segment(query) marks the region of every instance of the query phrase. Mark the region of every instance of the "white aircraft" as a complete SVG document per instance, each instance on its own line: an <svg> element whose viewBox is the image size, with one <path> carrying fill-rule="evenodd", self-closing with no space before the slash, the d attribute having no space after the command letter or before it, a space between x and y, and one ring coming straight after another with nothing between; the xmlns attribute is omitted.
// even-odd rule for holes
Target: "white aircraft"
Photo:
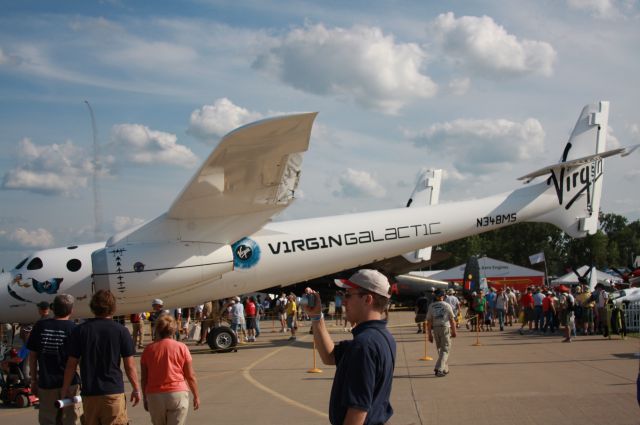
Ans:
<svg viewBox="0 0 640 425"><path fill-rule="evenodd" d="M624 148L605 151L609 105L605 101L585 106L558 162L521 178L528 183L537 177L545 177L542 181L500 195L461 202L272 223L269 219L292 203L300 175L302 154L307 149L315 113L293 115L264 120L244 126L226 135L165 213L139 227L113 236L105 242L37 251L22 261L13 270L0 276L0 308L0 322L29 322L37 319L36 303L52 300L57 293L69 293L76 297L75 317L90 317L89 301L93 291L109 288L118 298L118 315L148 310L152 299L162 297L167 307L185 306L307 280L521 222L547 222L556 225L574 238L596 233L604 170L603 159L613 155L630 153Z"/></svg>
<svg viewBox="0 0 640 425"><path fill-rule="evenodd" d="M613 292L610 297L614 304L619 305L624 302L636 302L640 301L640 288L627 288L617 291Z"/></svg>
<svg viewBox="0 0 640 425"><path fill-rule="evenodd" d="M619 306L623 303L629 303L636 302L640 301L640 288L636 287L630 287L625 289L614 291L609 294L609 298L615 305ZM597 274L594 267L591 267L588 272L589 280L589 291L593 293L598 283Z"/></svg>

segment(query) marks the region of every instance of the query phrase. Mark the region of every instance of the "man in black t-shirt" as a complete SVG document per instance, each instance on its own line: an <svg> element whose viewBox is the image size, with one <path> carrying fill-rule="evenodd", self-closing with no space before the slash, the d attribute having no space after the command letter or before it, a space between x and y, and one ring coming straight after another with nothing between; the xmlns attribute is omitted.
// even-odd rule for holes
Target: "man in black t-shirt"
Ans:
<svg viewBox="0 0 640 425"><path fill-rule="evenodd" d="M120 359L123 359L125 372L133 389L130 399L134 407L140 400L139 382L133 356L135 352L132 339L127 329L111 319L116 309L116 299L109 290L99 290L91 298L90 307L95 316L75 328L70 336L68 349L69 355L64 377L63 391L69 388L73 376L79 363L80 367L85 425L123 425L128 423L123 376L120 366Z"/></svg>
<svg viewBox="0 0 640 425"><path fill-rule="evenodd" d="M30 351L29 358L31 386L32 392L40 397L40 406L38 416L39 424L44 425L54 424L75 425L80 424L80 417L82 413L82 405L76 405L63 409L56 409L54 405L55 401L64 397L62 391L64 372L68 356L66 345L68 338L75 326L74 322L68 319L72 312L74 300L73 296L66 294L60 294L55 297L52 306L55 318L41 319L35 324L27 343L27 347ZM73 395L77 395L79 391L78 385L79 381L76 374L71 381L70 391Z"/></svg>

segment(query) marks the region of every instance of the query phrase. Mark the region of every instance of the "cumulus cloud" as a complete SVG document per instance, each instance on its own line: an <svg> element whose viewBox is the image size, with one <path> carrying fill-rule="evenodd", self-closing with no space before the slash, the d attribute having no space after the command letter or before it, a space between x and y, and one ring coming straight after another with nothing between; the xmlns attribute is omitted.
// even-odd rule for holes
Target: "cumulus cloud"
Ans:
<svg viewBox="0 0 640 425"><path fill-rule="evenodd" d="M339 189L333 192L334 196L350 198L356 198L371 197L380 198L386 196L386 191L375 179L372 175L364 171L359 171L348 168L345 172L341 174L338 180Z"/></svg>
<svg viewBox="0 0 640 425"><path fill-rule="evenodd" d="M569 7L576 10L583 10L598 18L610 18L620 15L614 0L567 0Z"/></svg>
<svg viewBox="0 0 640 425"><path fill-rule="evenodd" d="M45 229L41 228L31 231L22 228L18 228L12 231L0 230L0 239L4 239L3 245L7 245L19 248L45 248L52 247L54 243L54 238L52 234Z"/></svg>
<svg viewBox="0 0 640 425"><path fill-rule="evenodd" d="M615 149L621 147L622 145L620 141L614 133L614 129L611 125L607 125L607 149Z"/></svg>
<svg viewBox="0 0 640 425"><path fill-rule="evenodd" d="M113 221L113 228L116 233L122 232L123 231L140 225L146 222L144 219L135 217L120 216L116 216Z"/></svg>
<svg viewBox="0 0 640 425"><path fill-rule="evenodd" d="M2 189L15 190L23 190L48 195L61 194L67 196L73 195L78 189L86 187L89 179L93 172L93 164L83 149L74 145L70 140L60 144L56 144L40 146L36 145L27 137L19 142L18 151L18 165L3 176Z"/></svg>
<svg viewBox="0 0 640 425"><path fill-rule="evenodd" d="M339 28L328 28L320 24L294 29L276 41L276 45L267 52L258 56L254 62L253 66L300 90L320 95L328 95L352 100L364 107L392 114L396 113L412 99L433 97L437 90L437 86L430 77L421 73L421 68L426 57L424 51L415 43L397 43L392 35L385 35L379 28L358 26L349 29Z"/></svg>
<svg viewBox="0 0 640 425"><path fill-rule="evenodd" d="M262 118L261 114L257 112L253 112L236 105L227 98L220 98L215 101L213 105L205 105L201 108L197 109L192 112L190 117L188 133L198 138L206 141L217 140L232 130L240 126Z"/></svg>
<svg viewBox="0 0 640 425"><path fill-rule="evenodd" d="M413 141L418 146L425 146L432 153L450 157L457 170L462 173L472 172L477 173L486 173L494 171L513 162L531 159L543 152L545 133L539 121L530 117L521 123L510 121L505 119L487 120L462 119L434 124L428 128L417 132L405 131L405 137Z"/></svg>
<svg viewBox="0 0 640 425"><path fill-rule="evenodd" d="M520 76L528 74L540 74L546 76L552 75L557 53L548 42L523 39L521 40L514 35L508 33L505 28L498 24L490 17L463 16L457 19L452 12L440 15L429 25L428 31L433 37L435 44L440 47L443 55L455 63L466 67L470 70L486 77L495 78L506 76Z"/></svg>
<svg viewBox="0 0 640 425"><path fill-rule="evenodd" d="M198 163L198 159L189 148L183 145L177 144L177 138L175 134L152 130L145 126L138 124L120 124L112 126L111 144L113 149L117 151L120 156L133 163L140 164L153 164L158 163L174 165L189 168L196 166Z"/></svg>

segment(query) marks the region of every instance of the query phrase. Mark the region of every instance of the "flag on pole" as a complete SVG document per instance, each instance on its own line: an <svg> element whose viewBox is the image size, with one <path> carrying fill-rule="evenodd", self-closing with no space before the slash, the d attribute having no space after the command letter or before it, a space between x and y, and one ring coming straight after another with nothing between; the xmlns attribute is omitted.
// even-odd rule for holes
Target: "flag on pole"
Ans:
<svg viewBox="0 0 640 425"><path fill-rule="evenodd" d="M544 252L542 252L529 256L530 263L533 265L539 263L544 262L545 260Z"/></svg>

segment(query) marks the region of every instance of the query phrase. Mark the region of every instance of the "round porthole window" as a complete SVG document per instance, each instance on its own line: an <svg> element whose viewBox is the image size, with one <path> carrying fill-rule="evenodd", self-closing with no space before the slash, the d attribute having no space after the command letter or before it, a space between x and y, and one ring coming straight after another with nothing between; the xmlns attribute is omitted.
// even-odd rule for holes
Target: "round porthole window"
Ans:
<svg viewBox="0 0 640 425"><path fill-rule="evenodd" d="M72 259L67 262L66 266L69 271L74 272L78 271L81 268L82 264L80 260L76 259Z"/></svg>

